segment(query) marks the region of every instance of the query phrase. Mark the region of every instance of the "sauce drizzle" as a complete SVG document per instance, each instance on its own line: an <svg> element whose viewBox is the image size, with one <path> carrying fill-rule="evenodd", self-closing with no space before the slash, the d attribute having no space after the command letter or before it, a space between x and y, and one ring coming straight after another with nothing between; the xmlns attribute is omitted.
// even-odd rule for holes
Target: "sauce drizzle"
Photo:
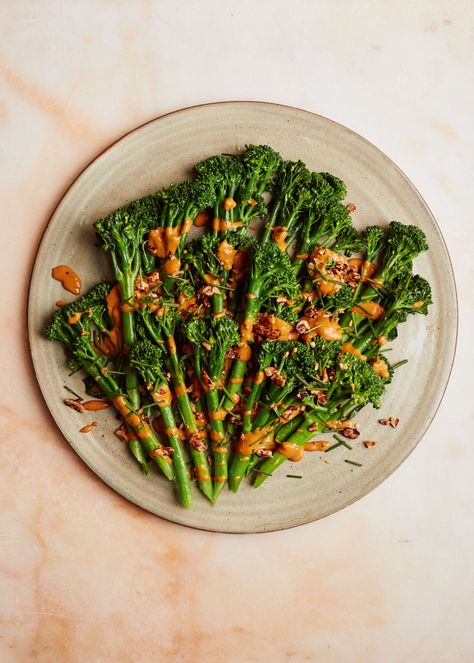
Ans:
<svg viewBox="0 0 474 663"><path fill-rule="evenodd" d="M51 274L52 278L60 282L64 289L75 295L79 295L81 290L82 285L80 277L77 274L72 268L66 265L58 265L53 268Z"/></svg>
<svg viewBox="0 0 474 663"><path fill-rule="evenodd" d="M88 433L92 431L94 427L95 427L99 424L98 423L97 421L94 421L80 429L79 433Z"/></svg>

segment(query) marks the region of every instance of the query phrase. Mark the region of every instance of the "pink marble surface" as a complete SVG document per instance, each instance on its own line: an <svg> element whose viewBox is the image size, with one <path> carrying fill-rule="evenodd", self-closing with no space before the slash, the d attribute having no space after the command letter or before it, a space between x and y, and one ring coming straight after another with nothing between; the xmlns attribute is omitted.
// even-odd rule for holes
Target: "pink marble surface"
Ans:
<svg viewBox="0 0 474 663"><path fill-rule="evenodd" d="M2 259L0 265L2 331L0 387L1 444L0 515L0 662L216 661L433 662L474 660L472 621L473 578L472 385L467 367L474 365L469 335L473 324L471 200L474 143L472 125L473 10L469 0L429 3L309 0L218 2L70 0L3 0L0 6L0 114ZM438 220L452 254L460 294L461 324L457 360L445 399L423 442L395 475L362 501L322 521L287 532L252 536L219 535L185 529L156 518L127 503L99 481L66 445L42 402L30 364L26 333L26 294L37 245L56 202L88 161L123 133L163 112L206 101L241 98L268 100L299 106L328 116L358 131L390 155L422 191Z"/></svg>

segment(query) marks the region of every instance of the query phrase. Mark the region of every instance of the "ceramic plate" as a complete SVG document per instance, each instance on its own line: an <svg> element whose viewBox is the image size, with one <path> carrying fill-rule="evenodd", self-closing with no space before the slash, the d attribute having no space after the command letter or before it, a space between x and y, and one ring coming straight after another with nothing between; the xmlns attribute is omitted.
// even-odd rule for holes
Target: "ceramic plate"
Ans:
<svg viewBox="0 0 474 663"><path fill-rule="evenodd" d="M33 270L29 300L29 335L35 371L46 402L64 437L92 470L121 495L153 513L177 523L213 531L250 533L282 529L313 521L345 507L375 488L399 466L420 440L438 408L447 383L454 354L457 325L457 309L454 280L448 254L438 226L418 192L394 163L370 143L350 130L323 117L289 107L253 102L232 102L192 107L158 118L126 135L91 163L76 180L54 212L41 243ZM349 457L364 464L361 468L344 463L347 453L342 447L328 454L309 453L300 464L288 463L258 489L243 484L237 495L225 490L214 508L195 490L195 507L189 511L178 505L173 488L157 471L143 476L125 446L112 434L117 422L110 410L97 413L100 425L87 435L78 433L85 422L84 416L62 405L67 393L64 384L80 392L82 385L80 375L68 377L64 352L60 346L43 339L40 332L58 299L69 299L59 283L50 279L51 267L63 263L71 265L83 279L84 291L100 279L112 276L108 259L96 245L91 222L130 201L189 176L194 162L214 154L239 152L248 143L270 144L286 159L302 159L310 169L335 173L348 184L348 202L356 203L355 225L386 224L393 219L420 226L426 233L431 250L416 260L415 270L430 280L434 303L427 318L415 315L400 330L390 360L409 359L409 363L398 370L378 412L368 407L357 417L362 431L361 439L377 439L377 446L366 450L357 440ZM382 427L376 419L391 416L400 417L399 428ZM302 475L301 479L287 478L287 474Z"/></svg>

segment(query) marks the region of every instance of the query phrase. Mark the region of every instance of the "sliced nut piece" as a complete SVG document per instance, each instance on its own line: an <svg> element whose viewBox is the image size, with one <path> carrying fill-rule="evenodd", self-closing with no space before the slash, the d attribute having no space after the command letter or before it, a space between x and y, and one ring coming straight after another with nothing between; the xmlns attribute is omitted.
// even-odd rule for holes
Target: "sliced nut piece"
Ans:
<svg viewBox="0 0 474 663"><path fill-rule="evenodd" d="M198 433L194 433L191 437L189 441L190 445L198 451L206 451L208 447L208 446L207 442L203 439L201 437Z"/></svg>
<svg viewBox="0 0 474 663"><path fill-rule="evenodd" d="M126 429L124 424L123 423L117 428L116 428L114 432L115 436L123 442L128 442L128 437Z"/></svg>
<svg viewBox="0 0 474 663"><path fill-rule="evenodd" d="M384 418L377 420L380 424L385 426L389 425L393 428L397 427L399 423L399 418L390 417L388 418Z"/></svg>
<svg viewBox="0 0 474 663"><path fill-rule="evenodd" d="M255 451L255 455L256 455L263 458L268 458L272 457L273 453L271 449L260 448Z"/></svg>
<svg viewBox="0 0 474 663"><path fill-rule="evenodd" d="M85 410L80 399L65 399L64 402L67 406L77 411L78 412L82 412Z"/></svg>
<svg viewBox="0 0 474 663"><path fill-rule="evenodd" d="M360 433L357 429L349 427L348 427L341 429L341 434L345 437L349 439L356 439L360 434Z"/></svg>

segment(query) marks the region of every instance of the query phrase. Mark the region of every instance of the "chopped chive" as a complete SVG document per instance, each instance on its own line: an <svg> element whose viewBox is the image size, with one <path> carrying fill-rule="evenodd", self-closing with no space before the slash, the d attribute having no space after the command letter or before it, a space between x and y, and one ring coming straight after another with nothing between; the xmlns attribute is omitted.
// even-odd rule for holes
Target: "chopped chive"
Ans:
<svg viewBox="0 0 474 663"><path fill-rule="evenodd" d="M388 348L384 349L380 349L379 352L380 353L384 353L389 352L393 350L393 348Z"/></svg>
<svg viewBox="0 0 474 663"><path fill-rule="evenodd" d="M357 326L354 313L352 311L351 315L353 332L357 337L358 333Z"/></svg>
<svg viewBox="0 0 474 663"><path fill-rule="evenodd" d="M352 450L353 448L347 441L335 434L333 436L334 440L335 439L342 445L344 445L347 449Z"/></svg>
<svg viewBox="0 0 474 663"><path fill-rule="evenodd" d="M354 465L358 467L362 467L362 463L348 459L346 459L343 461L349 464Z"/></svg>
<svg viewBox="0 0 474 663"><path fill-rule="evenodd" d="M82 401L84 399L80 396L74 391L68 387L64 385L64 387L67 391L73 395L78 399Z"/></svg>
<svg viewBox="0 0 474 663"><path fill-rule="evenodd" d="M150 403L152 404L147 404L142 406L141 408L142 410L149 409L154 407L158 407L158 404L156 403Z"/></svg>
<svg viewBox="0 0 474 663"><path fill-rule="evenodd" d="M302 479L302 475L298 475L288 474L286 476L287 478Z"/></svg>
<svg viewBox="0 0 474 663"><path fill-rule="evenodd" d="M391 367L394 369L396 369L405 364L408 363L408 359L404 359L396 363Z"/></svg>
<svg viewBox="0 0 474 663"><path fill-rule="evenodd" d="M342 444L343 443L339 442L326 449L325 452L326 453L327 453L340 446L342 446Z"/></svg>
<svg viewBox="0 0 474 663"><path fill-rule="evenodd" d="M231 400L232 400L232 396L223 384L221 388L226 397L227 397Z"/></svg>

